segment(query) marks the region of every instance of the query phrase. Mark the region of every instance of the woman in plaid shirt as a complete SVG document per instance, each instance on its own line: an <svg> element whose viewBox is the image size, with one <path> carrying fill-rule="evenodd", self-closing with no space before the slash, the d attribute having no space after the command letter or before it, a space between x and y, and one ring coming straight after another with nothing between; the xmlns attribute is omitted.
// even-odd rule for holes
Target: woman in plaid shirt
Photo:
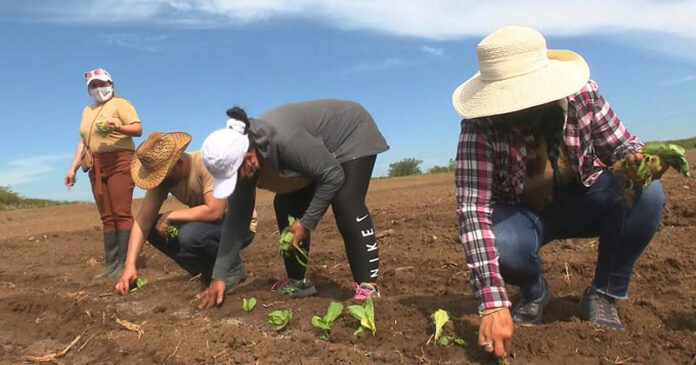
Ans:
<svg viewBox="0 0 696 365"><path fill-rule="evenodd" d="M510 26L495 31L482 40L477 48L480 71L454 91L453 102L456 111L463 117L457 153L455 174L458 216L474 293L479 298L481 319L478 344L487 351L501 357L509 348L514 323L541 324L544 309L550 301L551 292L544 278L539 248L551 240L574 237L599 237L598 257L594 279L582 296L580 306L583 319L608 328L623 329L616 308L616 299L626 298L633 265L658 228L664 204L662 185L656 180L644 189L638 188L634 206L628 207L622 198L623 184L605 167L627 156L633 165L640 162L642 144L626 130L598 90L597 84L589 78L589 69L582 57L568 50L547 50L545 39L536 30L526 27ZM505 283L518 286L522 296L513 308L505 289ZM661 178L662 171L653 177Z"/></svg>

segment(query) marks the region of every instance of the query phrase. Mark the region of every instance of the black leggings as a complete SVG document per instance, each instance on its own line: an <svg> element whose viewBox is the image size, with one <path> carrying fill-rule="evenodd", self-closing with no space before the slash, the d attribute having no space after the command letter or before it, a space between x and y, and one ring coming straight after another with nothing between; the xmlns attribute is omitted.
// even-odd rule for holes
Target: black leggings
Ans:
<svg viewBox="0 0 696 365"><path fill-rule="evenodd" d="M358 283L367 282L375 283L378 275L379 259L377 244L372 221L365 203L365 199L369 185L376 157L373 155L349 161L342 164L345 178L343 186L338 190L331 204L339 231L343 238L347 255L354 280ZM287 219L288 215L298 218L302 217L314 195L314 184L300 190L285 194L277 194L274 199L274 205L278 226L280 231L284 230L288 225ZM294 254L284 257L285 266L289 278L300 280L304 278L306 273L306 268L297 262ZM308 253L310 248L310 234L301 245Z"/></svg>

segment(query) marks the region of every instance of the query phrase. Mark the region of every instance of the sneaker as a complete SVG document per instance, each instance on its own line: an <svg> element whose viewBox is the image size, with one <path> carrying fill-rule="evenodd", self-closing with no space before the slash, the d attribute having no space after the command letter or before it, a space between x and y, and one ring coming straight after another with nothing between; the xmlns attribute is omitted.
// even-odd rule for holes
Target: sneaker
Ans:
<svg viewBox="0 0 696 365"><path fill-rule="evenodd" d="M550 302L551 292L545 279L543 279L543 293L540 299L532 301L527 301L522 297L513 308L512 313L512 318L515 323L522 324L532 324L536 325L542 323L543 312Z"/></svg>
<svg viewBox="0 0 696 365"><path fill-rule="evenodd" d="M292 279L288 278L286 284L280 288L280 295L291 298L300 298L310 296L316 294L317 292L316 288L313 284L309 279L300 280Z"/></svg>
<svg viewBox="0 0 696 365"><path fill-rule="evenodd" d="M225 284L225 293L229 294L239 287L246 278L246 273L245 264L240 261L240 265L236 266L229 270L227 275L224 280Z"/></svg>
<svg viewBox="0 0 696 365"><path fill-rule="evenodd" d="M612 329L624 330L625 329L618 315L616 304L616 299L600 293L593 288L589 287L583 293L580 303L580 307L581 315L583 319L600 326Z"/></svg>
<svg viewBox="0 0 696 365"><path fill-rule="evenodd" d="M370 297L373 298L380 298L380 293L378 289L376 284L373 284L364 282L359 284L355 282L351 282L351 285L355 291L354 299L361 301L365 300Z"/></svg>

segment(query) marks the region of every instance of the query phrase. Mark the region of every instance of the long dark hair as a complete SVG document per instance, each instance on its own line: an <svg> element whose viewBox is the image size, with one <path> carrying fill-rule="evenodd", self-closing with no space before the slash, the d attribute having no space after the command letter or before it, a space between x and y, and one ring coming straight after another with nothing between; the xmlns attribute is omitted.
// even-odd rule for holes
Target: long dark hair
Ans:
<svg viewBox="0 0 696 365"><path fill-rule="evenodd" d="M563 142L563 129L565 122L565 111L557 101L549 104L542 109L543 114L540 124L541 129L547 144L547 154L553 170L553 195L555 201L561 192L563 183L558 164L560 153L560 149Z"/></svg>

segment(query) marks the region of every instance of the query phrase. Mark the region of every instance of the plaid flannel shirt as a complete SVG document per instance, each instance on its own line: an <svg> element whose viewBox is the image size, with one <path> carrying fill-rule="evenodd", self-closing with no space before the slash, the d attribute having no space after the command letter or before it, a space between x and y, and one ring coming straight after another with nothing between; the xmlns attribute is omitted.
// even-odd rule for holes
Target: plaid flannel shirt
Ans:
<svg viewBox="0 0 696 365"><path fill-rule="evenodd" d="M517 129L510 129L505 133L492 127L487 118L462 120L456 160L455 181L456 185L457 211L460 223L460 238L465 248L467 262L471 273L470 280L473 290L479 301L479 310L511 305L506 293L503 279L500 273L495 238L492 228L492 204L496 202L518 203L522 192L526 170L527 151L522 133ZM642 148L642 144L626 130L605 99L599 94L597 84L591 80L579 92L568 97L568 106L563 145L573 172L585 186L591 186L602 172L597 158L608 166L629 152L636 152Z"/></svg>

